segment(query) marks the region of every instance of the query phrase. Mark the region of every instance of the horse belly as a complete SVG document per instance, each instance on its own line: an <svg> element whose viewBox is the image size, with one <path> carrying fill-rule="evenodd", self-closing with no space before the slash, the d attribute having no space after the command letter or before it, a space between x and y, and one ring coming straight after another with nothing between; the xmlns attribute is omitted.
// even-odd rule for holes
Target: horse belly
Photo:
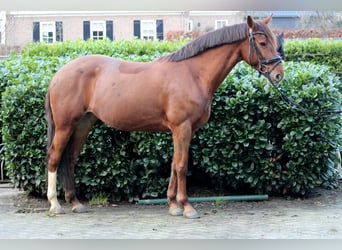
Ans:
<svg viewBox="0 0 342 250"><path fill-rule="evenodd" d="M169 129L164 125L162 112L158 110L152 110L144 108L139 108L127 107L119 104L116 107L104 122L111 126L121 130L132 131L165 131Z"/></svg>
<svg viewBox="0 0 342 250"><path fill-rule="evenodd" d="M110 126L121 130L132 131L165 131L169 130L166 125L164 108L160 99L159 93L151 88L140 88L138 83L134 88L122 87L118 86L109 90L98 98L92 112L101 120Z"/></svg>
<svg viewBox="0 0 342 250"><path fill-rule="evenodd" d="M154 111L148 112L148 110L144 110L128 108L123 105L117 105L115 109L109 114L99 117L102 121L110 126L121 130L130 131L165 131L169 130L163 121L163 116L162 112Z"/></svg>

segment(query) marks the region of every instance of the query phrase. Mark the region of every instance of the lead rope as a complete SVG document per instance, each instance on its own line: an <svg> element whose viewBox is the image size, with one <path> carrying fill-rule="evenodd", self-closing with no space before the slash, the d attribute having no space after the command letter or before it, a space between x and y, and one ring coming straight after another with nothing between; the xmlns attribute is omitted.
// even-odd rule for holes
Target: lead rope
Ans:
<svg viewBox="0 0 342 250"><path fill-rule="evenodd" d="M325 114L329 115L340 114L342 113L342 110L334 111L328 111L322 112L310 110L306 108L303 107L294 101L279 89L273 82L268 73L268 71L265 75L268 80L274 88L280 95L282 99L290 108L301 112L305 114L312 114L314 115Z"/></svg>

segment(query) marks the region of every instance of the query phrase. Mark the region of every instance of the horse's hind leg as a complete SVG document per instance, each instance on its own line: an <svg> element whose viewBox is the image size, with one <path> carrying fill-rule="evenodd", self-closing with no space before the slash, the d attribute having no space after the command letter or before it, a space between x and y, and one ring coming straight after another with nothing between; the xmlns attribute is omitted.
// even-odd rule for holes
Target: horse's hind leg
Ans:
<svg viewBox="0 0 342 250"><path fill-rule="evenodd" d="M64 212L59 203L57 197L57 167L59 166L64 149L68 142L71 132L70 130L56 130L52 143L48 151L48 187L47 196L49 201L51 205L50 210L51 213L64 213Z"/></svg>
<svg viewBox="0 0 342 250"><path fill-rule="evenodd" d="M74 176L75 165L81 149L85 143L87 139L88 134L95 122L96 122L97 118L90 113L87 113L81 120L76 127L70 139L69 144L70 179L70 180L65 189L65 199L72 204L72 211L78 213L82 213L87 212L86 208L79 201L76 196L75 187L75 174Z"/></svg>
<svg viewBox="0 0 342 250"><path fill-rule="evenodd" d="M177 191L177 180L176 161L175 156L173 156L173 158L171 168L171 174L169 182L169 185L167 193L168 200L169 210L170 215L176 216L180 216L183 215L183 208L180 207L176 199Z"/></svg>

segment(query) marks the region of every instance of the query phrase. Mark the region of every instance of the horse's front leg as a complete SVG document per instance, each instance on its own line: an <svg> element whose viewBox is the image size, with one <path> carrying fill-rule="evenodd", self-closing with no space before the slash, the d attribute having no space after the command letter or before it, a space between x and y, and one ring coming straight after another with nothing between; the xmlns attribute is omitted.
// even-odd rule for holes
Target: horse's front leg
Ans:
<svg viewBox="0 0 342 250"><path fill-rule="evenodd" d="M197 212L189 202L186 187L186 177L188 169L188 156L190 143L192 136L192 132L191 123L186 122L172 129L173 142L174 146L174 151L171 174L168 192L169 211L171 215L181 215L181 213L188 218L200 218Z"/></svg>

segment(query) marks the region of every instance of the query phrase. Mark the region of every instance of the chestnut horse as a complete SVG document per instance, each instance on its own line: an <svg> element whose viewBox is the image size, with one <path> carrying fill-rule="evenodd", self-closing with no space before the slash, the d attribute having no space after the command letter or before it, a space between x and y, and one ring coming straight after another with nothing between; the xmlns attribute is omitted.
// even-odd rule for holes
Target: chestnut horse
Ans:
<svg viewBox="0 0 342 250"><path fill-rule="evenodd" d="M167 194L170 215L176 216L183 215L188 218L199 218L198 213L189 202L186 187L189 144L196 130L208 121L213 95L228 74L237 63L243 60L256 69L274 83L280 82L284 75L281 59L277 53L277 41L267 25L272 17L258 22L248 15L246 22L222 28L206 34L192 41L174 53L149 62L128 62L100 55L83 56L68 63L57 72L52 79L47 93L45 106L48 125L48 143L47 152L48 184L47 196L51 205L50 213L64 213L57 199L57 171L62 177L66 200L72 204L72 212L86 212L85 207L80 203L75 194L74 173L75 164L80 151L86 140L89 132L97 119L119 130L132 131L171 131L174 149L169 184Z"/></svg>

